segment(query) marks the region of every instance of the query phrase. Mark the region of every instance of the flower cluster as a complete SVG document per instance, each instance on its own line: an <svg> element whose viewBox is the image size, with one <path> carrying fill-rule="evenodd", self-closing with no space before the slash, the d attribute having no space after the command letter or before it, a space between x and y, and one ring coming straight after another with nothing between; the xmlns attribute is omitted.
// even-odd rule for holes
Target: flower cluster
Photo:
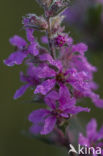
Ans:
<svg viewBox="0 0 103 156"><path fill-rule="evenodd" d="M35 110L30 114L28 118L33 124L30 130L32 133L45 135L51 132L57 127L63 126L72 116L77 114L83 111L87 112L91 109L82 107L77 104L81 98L89 97L97 107L103 108L103 100L99 96L99 95L94 92L97 88L97 84L93 80L93 73L97 71L96 67L92 66L87 60L85 53L88 49L87 45L80 43L74 44L73 39L69 35L64 32L65 28L61 24L65 16L62 16L62 12L57 13L58 7L61 12L63 8L65 8L68 1L61 0L52 1L54 0L38 0L41 5L44 9L44 15L39 17L34 14L28 14L27 16L23 17L23 21L22 21L26 34L27 41L20 37L16 35L10 39L10 43L15 47L15 52L12 53L8 58L3 61L8 66L19 65L23 63L27 66L27 70L26 74L20 71L20 81L24 83L16 92L14 96L14 100L20 97L25 93L28 88L32 88L35 98L38 97L37 99L45 103L46 108L42 108ZM49 45L48 49L45 47L41 46L37 40L34 36L35 31L43 31L47 36L42 36L42 41Z"/></svg>

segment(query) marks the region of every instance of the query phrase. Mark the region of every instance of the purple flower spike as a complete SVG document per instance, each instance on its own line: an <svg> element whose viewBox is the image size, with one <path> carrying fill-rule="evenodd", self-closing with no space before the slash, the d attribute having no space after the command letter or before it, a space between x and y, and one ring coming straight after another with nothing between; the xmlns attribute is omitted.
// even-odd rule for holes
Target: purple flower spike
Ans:
<svg viewBox="0 0 103 156"><path fill-rule="evenodd" d="M45 103L45 108L41 108L34 111L29 115L28 119L32 124L30 132L37 135L39 134L46 135L52 132L59 133L56 137L53 141L56 141L56 143L60 140L60 144L67 147L68 142L70 142L71 138L69 140L66 131L68 125L68 121L72 116L76 115L81 112L90 112L90 109L75 104L80 102L81 99L86 97L92 100L96 107L103 108L103 99L100 99L100 96L94 92L98 88L97 84L93 81L93 75L97 70L97 68L91 65L86 58L85 54L88 49L87 45L81 42L81 43L74 44L73 39L65 31L65 26L62 26L62 23L65 17L64 13L68 6L70 0L37 0L41 5L42 8L43 6L44 14L38 17L36 14L28 14L24 17L22 22L26 35L27 41L20 37L16 35L10 39L10 43L15 49L13 53L6 59L4 61L5 64L9 66L19 65L23 63L26 65L26 72L20 72L20 81L23 83L19 89L17 89L13 99L17 99L24 95L24 94L30 87L33 91L33 102L40 103ZM96 126L97 128L96 120L93 119L87 126L87 139L81 132L79 139L80 144L85 144L89 147L93 142L93 145L97 143L101 146L103 145L99 140L103 139L103 126L97 133ZM43 47L37 40L42 35L44 36L40 39L42 43L49 44ZM41 35L38 33L37 37L34 36L36 31L43 33Z"/></svg>

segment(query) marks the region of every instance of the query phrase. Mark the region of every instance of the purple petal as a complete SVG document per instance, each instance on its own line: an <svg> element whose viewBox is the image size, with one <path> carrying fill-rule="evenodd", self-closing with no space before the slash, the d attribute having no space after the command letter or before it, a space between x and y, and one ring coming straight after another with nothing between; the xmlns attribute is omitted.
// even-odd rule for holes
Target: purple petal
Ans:
<svg viewBox="0 0 103 156"><path fill-rule="evenodd" d="M89 84L88 81L88 77L87 73L83 72L85 71L79 72L76 71L72 73L71 74L68 79L68 81L73 87L75 89L81 92L82 92L86 91L90 88L88 84Z"/></svg>
<svg viewBox="0 0 103 156"><path fill-rule="evenodd" d="M27 71L27 75L29 75L31 77L38 78L39 72L40 74L40 70L41 68L40 67L36 67L33 63L29 63L28 66Z"/></svg>
<svg viewBox="0 0 103 156"><path fill-rule="evenodd" d="M43 78L54 77L56 74L56 72L52 69L47 66L43 66L45 67L40 68L42 67L37 67L37 71L38 75L39 78Z"/></svg>
<svg viewBox="0 0 103 156"><path fill-rule="evenodd" d="M24 39L17 35L13 36L15 37L10 38L10 40L9 40L12 45L18 47L18 48L22 48L26 46L27 44L27 43Z"/></svg>
<svg viewBox="0 0 103 156"><path fill-rule="evenodd" d="M84 51L85 53L88 49L88 46L87 45L83 43L78 43L80 44L77 44L72 47L72 51L74 52L78 52L82 55L84 55Z"/></svg>
<svg viewBox="0 0 103 156"><path fill-rule="evenodd" d="M92 81L92 82L89 83L91 89L96 90L98 89L98 84L96 84L96 83Z"/></svg>
<svg viewBox="0 0 103 156"><path fill-rule="evenodd" d="M51 91L50 93L45 96L45 102L50 108L55 109L56 109L56 100L60 99L59 98L59 94L55 91Z"/></svg>
<svg viewBox="0 0 103 156"><path fill-rule="evenodd" d="M84 111L85 112L90 112L90 109L89 108L85 108L78 106L74 106L72 107L67 109L64 111L69 113L67 114L77 114Z"/></svg>
<svg viewBox="0 0 103 156"><path fill-rule="evenodd" d="M74 105L76 104L75 98L71 98L71 96L69 90L66 86L61 86L59 90L59 94L60 98L59 99L60 105L60 109L65 109L69 108Z"/></svg>
<svg viewBox="0 0 103 156"><path fill-rule="evenodd" d="M36 76L34 75L24 75L23 72L20 72L20 80L21 82L25 82L29 84L31 86L37 85L39 82Z"/></svg>
<svg viewBox="0 0 103 156"><path fill-rule="evenodd" d="M28 48L28 50L32 55L37 56L39 54L39 50L37 48L37 43L33 42Z"/></svg>
<svg viewBox="0 0 103 156"><path fill-rule="evenodd" d="M18 65L22 64L22 63L24 59L27 55L22 52L18 51L19 52L15 52L11 54L8 58L4 60L4 63L8 66L14 66L15 64Z"/></svg>
<svg viewBox="0 0 103 156"><path fill-rule="evenodd" d="M40 133L43 128L43 124L35 124L31 126L29 130L30 132L31 133L36 135L40 134Z"/></svg>
<svg viewBox="0 0 103 156"><path fill-rule="evenodd" d="M42 84L37 86L34 92L34 94L36 94L40 93L44 95L46 95L55 85L55 80L53 79L49 79L45 81L42 83Z"/></svg>
<svg viewBox="0 0 103 156"><path fill-rule="evenodd" d="M41 42L45 44L48 44L48 40L47 36L42 36L41 38Z"/></svg>
<svg viewBox="0 0 103 156"><path fill-rule="evenodd" d="M82 55L73 55L71 62L70 60L70 65L73 69L73 67L76 68L79 72L82 71L86 71L84 72L88 73L88 78L91 79L93 78L93 72L96 72L97 71L96 67L92 66L87 60L87 58Z"/></svg>
<svg viewBox="0 0 103 156"><path fill-rule="evenodd" d="M67 113L61 113L60 116L64 118L69 118L71 116Z"/></svg>
<svg viewBox="0 0 103 156"><path fill-rule="evenodd" d="M27 82L27 76L25 76L23 72L20 72L20 81L23 82Z"/></svg>
<svg viewBox="0 0 103 156"><path fill-rule="evenodd" d="M45 109L40 109L36 110L32 112L31 113L28 118L28 120L34 123L39 123L43 121L45 117L47 117L50 113L50 111Z"/></svg>
<svg viewBox="0 0 103 156"><path fill-rule="evenodd" d="M62 63L58 60L54 60L50 54L41 54L43 55L39 55L39 59L42 61L47 61L52 65L56 67L60 70L62 69Z"/></svg>
<svg viewBox="0 0 103 156"><path fill-rule="evenodd" d="M98 107L101 108L103 108L103 99L101 99L98 97L97 99L93 99L94 104Z"/></svg>
<svg viewBox="0 0 103 156"><path fill-rule="evenodd" d="M86 128L87 136L90 140L91 139L95 137L97 132L96 131L97 127L97 123L95 119L92 119L88 124Z"/></svg>
<svg viewBox="0 0 103 156"><path fill-rule="evenodd" d="M91 98L96 107L103 108L103 99L100 99L100 96L98 94L91 92L93 91L88 91L86 94L86 96Z"/></svg>
<svg viewBox="0 0 103 156"><path fill-rule="evenodd" d="M54 128L56 123L56 117L53 116L49 116L45 121L44 127L43 128L41 132L42 135L45 135L50 133L50 131L51 133Z"/></svg>
<svg viewBox="0 0 103 156"><path fill-rule="evenodd" d="M28 89L30 85L28 84L21 86L16 92L14 96L14 99L16 99L22 96L26 91Z"/></svg>
<svg viewBox="0 0 103 156"><path fill-rule="evenodd" d="M80 133L79 136L79 144L83 146L87 145L89 147L90 146L90 142L89 142L88 138L84 137L82 133Z"/></svg>
<svg viewBox="0 0 103 156"><path fill-rule="evenodd" d="M28 41L30 42L34 42L35 39L33 34L34 30L35 29L28 29L30 28L26 29L26 33Z"/></svg>
<svg viewBox="0 0 103 156"><path fill-rule="evenodd" d="M70 37L68 37L67 40L67 45L70 46L73 44L73 39Z"/></svg>
<svg viewBox="0 0 103 156"><path fill-rule="evenodd" d="M98 133L98 137L99 141L101 139L103 139L103 126L102 126Z"/></svg>

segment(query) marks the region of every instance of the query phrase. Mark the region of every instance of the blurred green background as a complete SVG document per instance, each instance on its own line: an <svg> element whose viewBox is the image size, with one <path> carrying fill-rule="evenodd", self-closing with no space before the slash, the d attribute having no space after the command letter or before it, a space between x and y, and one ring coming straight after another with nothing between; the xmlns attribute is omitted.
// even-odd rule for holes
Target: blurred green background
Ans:
<svg viewBox="0 0 103 156"><path fill-rule="evenodd" d="M68 155L66 150L60 147L56 147L52 145L51 146L44 143L38 140L29 137L24 135L23 131L28 129L29 125L28 121L27 120L28 115L35 107L35 105L30 103L29 100L32 99L32 91L28 90L24 96L18 100L16 101L12 98L17 88L21 85L19 79L19 71L23 70L24 66L6 67L3 63L3 59L7 58L10 53L13 52L13 48L9 45L8 39L15 34L21 35L24 36L25 34L24 29L23 31L21 21L21 17L28 13L32 13L36 12L39 16L42 11L42 10L37 4L34 0L26 1L28 0L5 0L0 0L0 40L1 38L0 45L0 156L35 156L33 155L40 156L53 156L51 155L60 156L66 156ZM102 51L98 51L96 52L88 52L88 58L92 64L98 66L98 73L95 74L95 78L96 82L100 85L100 89L98 91L103 99L103 53ZM89 99L85 101L85 106L87 105L93 108L91 112L92 113L86 114L88 113L81 113L79 116L80 120L82 115L82 121L81 119L82 126L85 126L85 124L92 116L98 119L99 124L100 126L103 122L103 110L101 109L96 109Z"/></svg>

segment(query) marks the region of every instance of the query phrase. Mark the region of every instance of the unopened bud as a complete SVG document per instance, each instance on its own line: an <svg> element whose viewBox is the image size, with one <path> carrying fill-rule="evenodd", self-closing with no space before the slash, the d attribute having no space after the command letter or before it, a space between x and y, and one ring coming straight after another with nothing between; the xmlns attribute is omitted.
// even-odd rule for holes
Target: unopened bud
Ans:
<svg viewBox="0 0 103 156"><path fill-rule="evenodd" d="M36 1L44 7L48 7L47 8L52 4L53 0L38 0Z"/></svg>
<svg viewBox="0 0 103 156"><path fill-rule="evenodd" d="M39 17L34 14L28 14L27 17L24 17L23 20L24 27L29 27L41 30L45 30L48 29L48 25L46 20L45 20L43 16Z"/></svg>
<svg viewBox="0 0 103 156"><path fill-rule="evenodd" d="M55 0L53 4L52 2L51 8L50 6L49 10L46 11L46 15L49 16L55 16L56 15L68 6L68 2L66 0L66 2L63 0Z"/></svg>
<svg viewBox="0 0 103 156"><path fill-rule="evenodd" d="M54 40L55 44L57 47L61 47L66 43L66 39L65 36L61 35L58 35Z"/></svg>
<svg viewBox="0 0 103 156"><path fill-rule="evenodd" d="M51 29L53 37L54 39L54 35L59 34L57 33L61 33L59 32L61 28L61 24L65 16L57 15L59 16L52 17L50 20Z"/></svg>

